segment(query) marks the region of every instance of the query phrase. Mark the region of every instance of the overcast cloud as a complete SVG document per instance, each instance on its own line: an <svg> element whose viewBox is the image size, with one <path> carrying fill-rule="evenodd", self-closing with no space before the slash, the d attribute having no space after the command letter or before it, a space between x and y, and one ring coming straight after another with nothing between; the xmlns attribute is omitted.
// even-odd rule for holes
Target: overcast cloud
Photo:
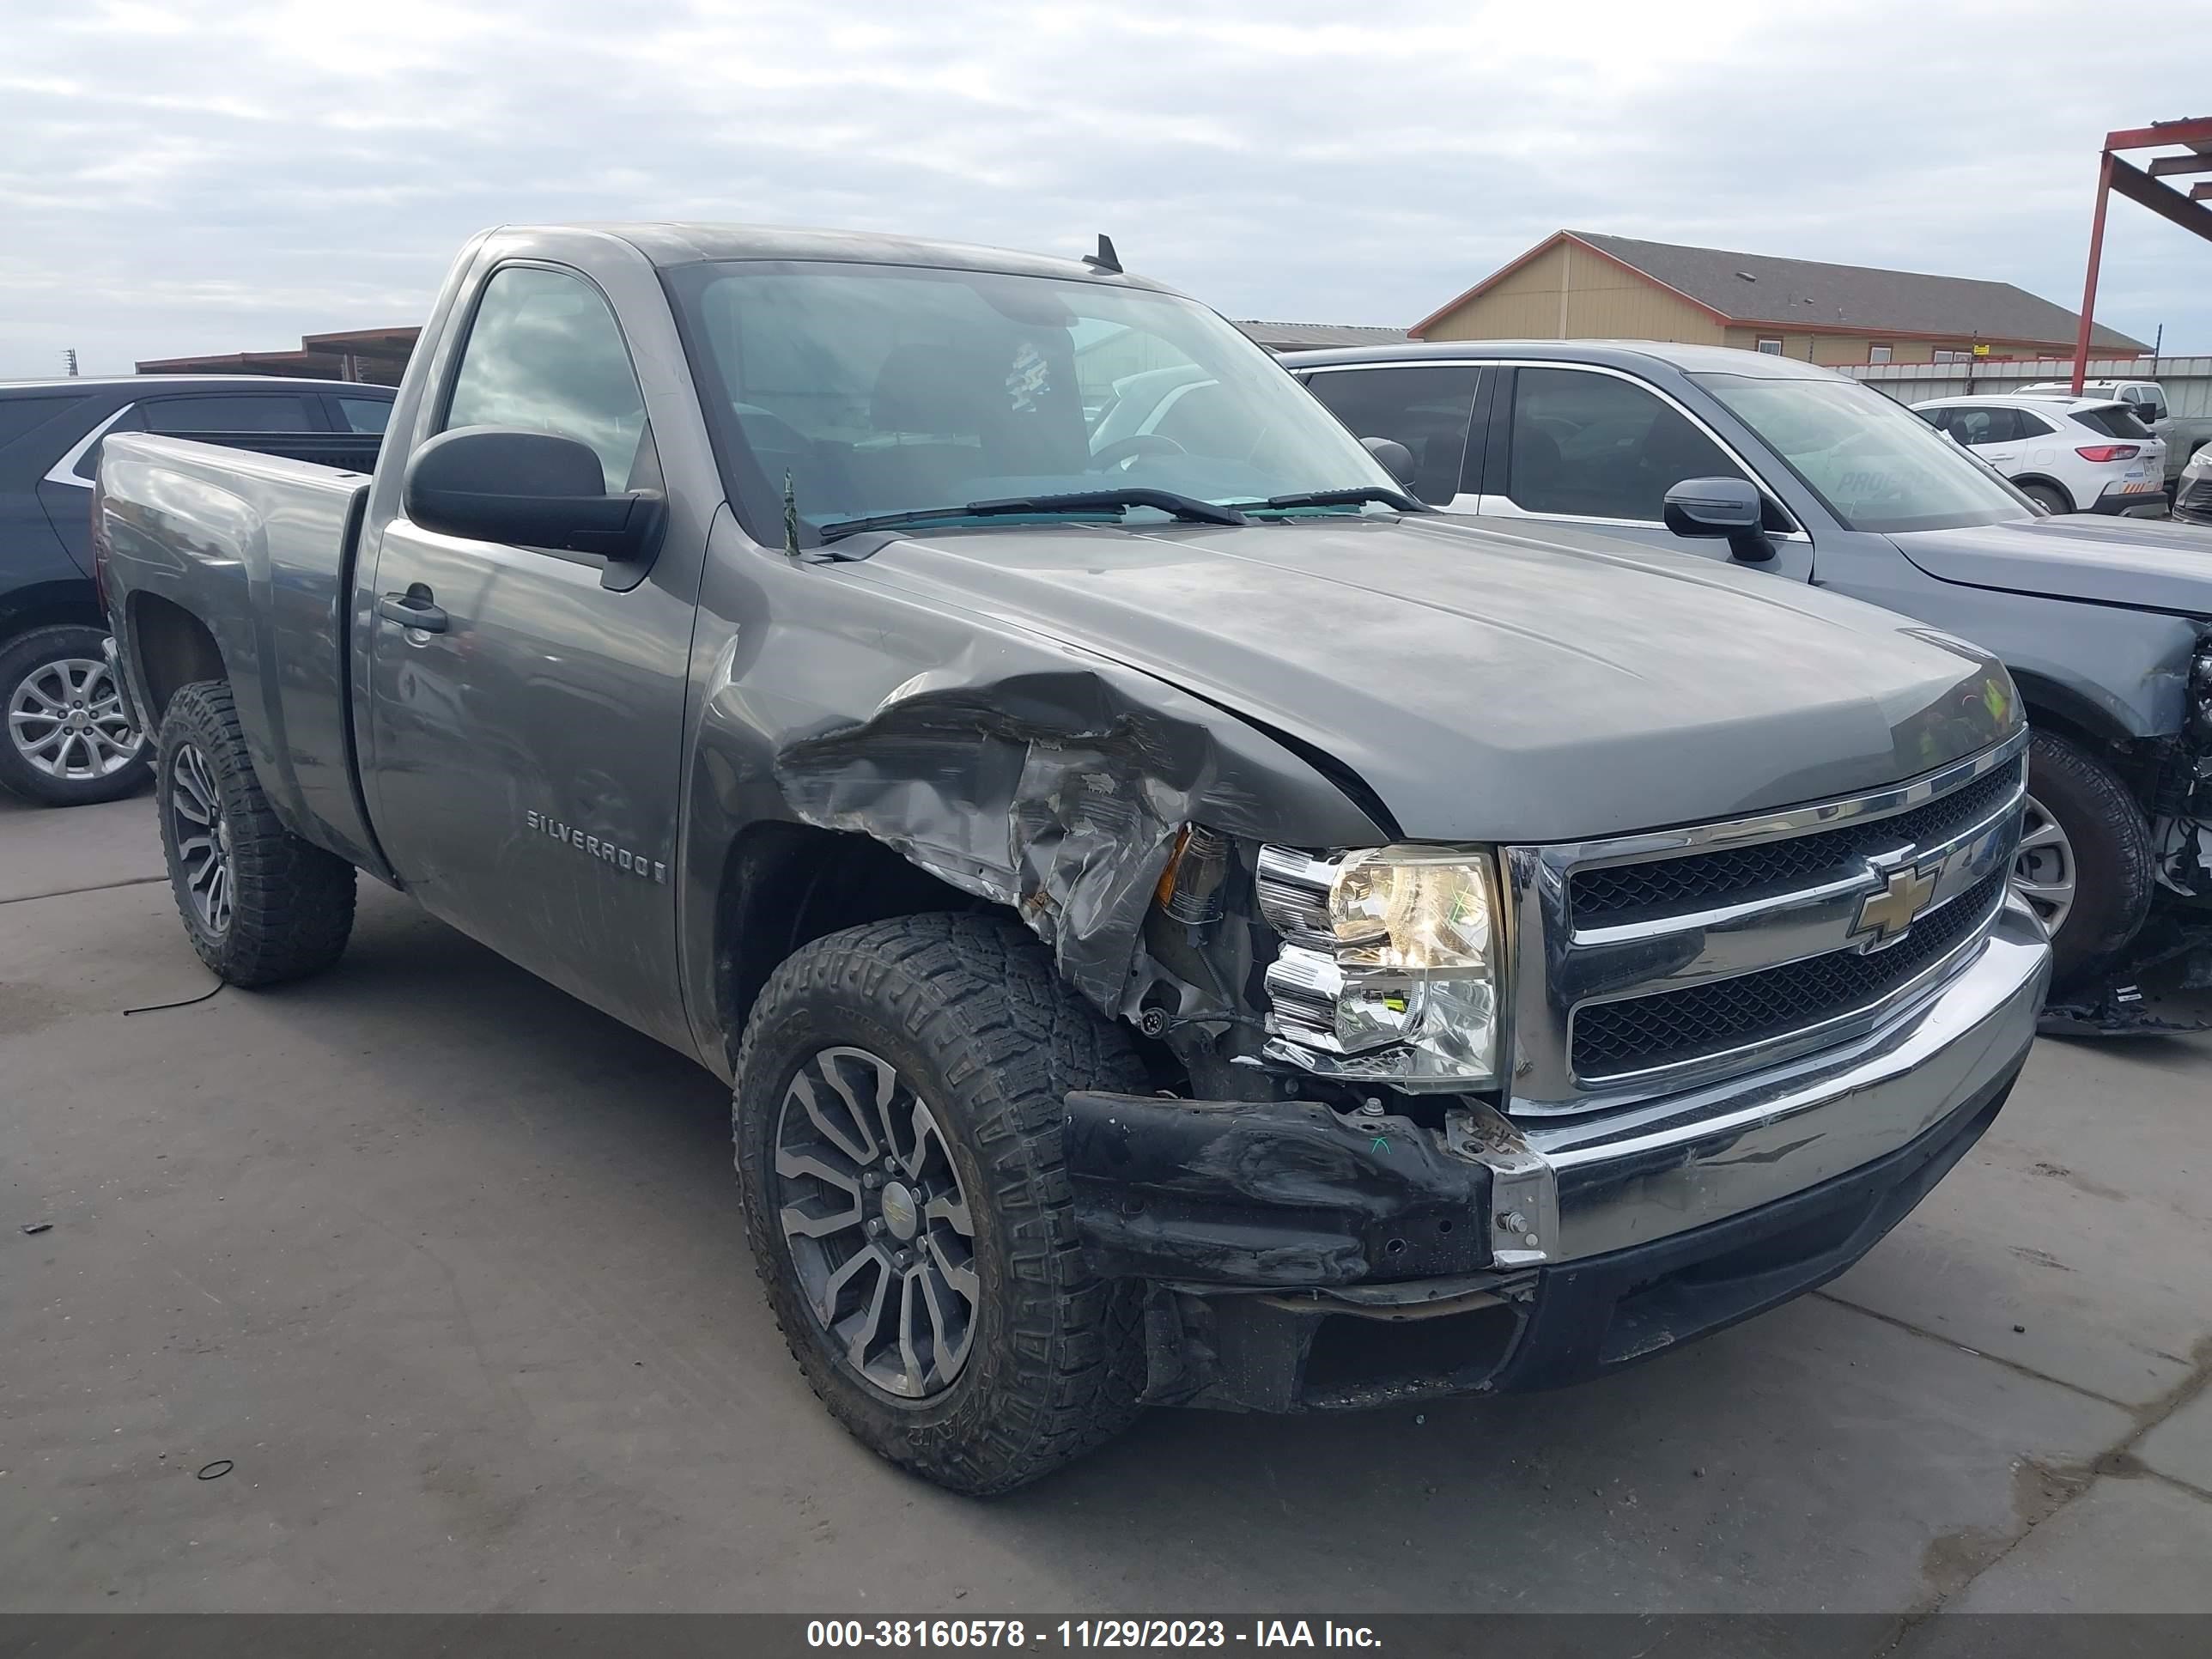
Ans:
<svg viewBox="0 0 2212 1659"><path fill-rule="evenodd" d="M1285 0L792 4L175 0L0 0L0 376L56 374L70 345L88 372L127 371L137 358L296 345L301 332L418 321L462 237L498 221L676 217L878 229L1075 253L1108 229L1128 264L1242 318L1407 325L1559 227L2008 280L2070 307L2078 303L2099 139L2110 128L2208 112L2204 0L2124 11L2088 3L1908 4L1308 4ZM2212 246L2121 199L2112 210L2100 320L2147 340L2212 353Z"/></svg>

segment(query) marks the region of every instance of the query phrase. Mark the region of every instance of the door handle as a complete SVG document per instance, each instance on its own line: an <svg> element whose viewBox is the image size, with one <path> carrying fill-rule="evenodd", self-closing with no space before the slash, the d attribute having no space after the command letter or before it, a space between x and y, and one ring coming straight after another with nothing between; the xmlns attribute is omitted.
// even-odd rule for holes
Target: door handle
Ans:
<svg viewBox="0 0 2212 1659"><path fill-rule="evenodd" d="M414 584L404 594L386 594L378 600L378 616L404 627L430 633L444 633L448 626L447 612L432 602L430 591L422 584Z"/></svg>

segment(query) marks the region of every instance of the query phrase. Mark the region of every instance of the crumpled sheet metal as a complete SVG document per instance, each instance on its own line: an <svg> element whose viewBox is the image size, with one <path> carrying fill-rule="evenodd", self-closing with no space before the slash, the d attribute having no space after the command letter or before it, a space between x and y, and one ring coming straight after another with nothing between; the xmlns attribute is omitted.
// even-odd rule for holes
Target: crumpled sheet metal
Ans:
<svg viewBox="0 0 2212 1659"><path fill-rule="evenodd" d="M954 887L1011 907L1052 950L1061 975L1103 1013L1123 1014L1139 929L1181 829L1200 822L1235 835L1349 845L1376 833L1364 814L1272 738L1175 688L1101 665L1098 669L1025 672L986 685L935 684L925 675L900 686L867 720L787 744L777 755L775 771L793 811L810 823L872 836Z"/></svg>

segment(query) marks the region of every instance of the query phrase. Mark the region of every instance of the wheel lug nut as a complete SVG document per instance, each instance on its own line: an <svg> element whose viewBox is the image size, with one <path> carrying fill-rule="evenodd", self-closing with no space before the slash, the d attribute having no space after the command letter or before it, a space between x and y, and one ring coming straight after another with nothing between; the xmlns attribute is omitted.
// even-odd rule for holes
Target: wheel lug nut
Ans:
<svg viewBox="0 0 2212 1659"><path fill-rule="evenodd" d="M910 1250L902 1249L896 1253L894 1258L895 1265L899 1268L903 1270L911 1267L915 1260L914 1253Z"/></svg>
<svg viewBox="0 0 2212 1659"><path fill-rule="evenodd" d="M870 1218L865 1224L865 1232L872 1237L881 1235L884 1229L884 1222L879 1218Z"/></svg>

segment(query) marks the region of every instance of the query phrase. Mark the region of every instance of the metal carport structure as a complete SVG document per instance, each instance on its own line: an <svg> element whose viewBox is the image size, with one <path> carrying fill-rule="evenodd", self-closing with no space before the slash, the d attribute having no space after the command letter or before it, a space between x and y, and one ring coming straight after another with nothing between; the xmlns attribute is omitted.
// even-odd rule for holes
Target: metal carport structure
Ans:
<svg viewBox="0 0 2212 1659"><path fill-rule="evenodd" d="M2212 173L2212 116L2154 123L2147 127L2108 132L2103 148L2072 375L2072 391L2079 396L2086 379L2108 198L2115 191L2209 241L2212 241L2212 210L2203 204L2212 197L2212 182L2196 183L2187 193L2161 181L2170 177ZM2145 169L2122 159L2118 152L2172 147L2182 146L2182 153L2153 157Z"/></svg>

